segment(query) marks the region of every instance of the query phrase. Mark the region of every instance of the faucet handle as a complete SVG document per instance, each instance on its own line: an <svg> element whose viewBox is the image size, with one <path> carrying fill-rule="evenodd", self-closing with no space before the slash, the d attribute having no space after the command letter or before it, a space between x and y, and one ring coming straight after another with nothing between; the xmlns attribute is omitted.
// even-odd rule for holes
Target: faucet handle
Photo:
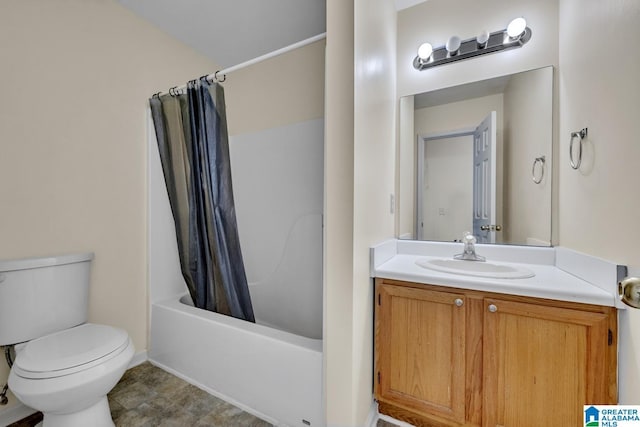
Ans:
<svg viewBox="0 0 640 427"><path fill-rule="evenodd" d="M473 234L467 231L465 231L463 235L462 242L466 244L474 244L478 241L477 240Z"/></svg>

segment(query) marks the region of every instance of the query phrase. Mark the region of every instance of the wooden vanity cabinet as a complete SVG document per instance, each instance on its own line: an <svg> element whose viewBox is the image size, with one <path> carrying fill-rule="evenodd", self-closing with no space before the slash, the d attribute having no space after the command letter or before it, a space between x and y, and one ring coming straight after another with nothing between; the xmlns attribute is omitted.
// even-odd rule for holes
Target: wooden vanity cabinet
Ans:
<svg viewBox="0 0 640 427"><path fill-rule="evenodd" d="M417 284L385 279L376 279L375 306L375 395L382 413L418 426L447 426L522 427L544 425L581 426L584 404L617 404L617 316L614 308Z"/></svg>

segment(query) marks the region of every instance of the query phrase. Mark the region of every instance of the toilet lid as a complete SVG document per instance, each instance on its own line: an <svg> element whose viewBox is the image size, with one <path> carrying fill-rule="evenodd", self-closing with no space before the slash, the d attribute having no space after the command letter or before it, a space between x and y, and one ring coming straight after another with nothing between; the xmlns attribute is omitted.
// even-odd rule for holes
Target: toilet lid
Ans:
<svg viewBox="0 0 640 427"><path fill-rule="evenodd" d="M97 364L108 356L112 357L119 353L129 342L127 331L109 326L86 323L79 326L30 341L17 356L14 365L18 375L28 378L47 378L61 376L86 369Z"/></svg>

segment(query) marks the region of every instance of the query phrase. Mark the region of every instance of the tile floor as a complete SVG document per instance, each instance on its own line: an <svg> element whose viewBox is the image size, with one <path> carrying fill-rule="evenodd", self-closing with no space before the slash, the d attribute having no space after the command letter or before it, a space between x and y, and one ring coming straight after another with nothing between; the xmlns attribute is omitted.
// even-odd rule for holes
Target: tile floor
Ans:
<svg viewBox="0 0 640 427"><path fill-rule="evenodd" d="M108 395L112 416L117 427L192 427L267 427L271 424L211 395L179 378L147 362L146 362L127 371L121 380ZM42 420L41 415L36 414L12 424L8 427L32 427ZM379 419L377 427L393 427L395 426Z"/></svg>

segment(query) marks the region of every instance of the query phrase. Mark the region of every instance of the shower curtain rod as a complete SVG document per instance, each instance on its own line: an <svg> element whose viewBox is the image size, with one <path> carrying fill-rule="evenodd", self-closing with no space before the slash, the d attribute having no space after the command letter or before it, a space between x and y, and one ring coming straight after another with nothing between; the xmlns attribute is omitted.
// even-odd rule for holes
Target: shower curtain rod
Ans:
<svg viewBox="0 0 640 427"><path fill-rule="evenodd" d="M222 82L226 79L226 75L233 72L246 67L263 61L280 55L315 42L320 40L326 38L326 32L325 32L282 48L244 62L221 70L219 70L206 76L207 80ZM171 94L175 92L179 92L187 88L187 84L181 86L172 88L167 92ZM222 80L219 80L218 75L223 75Z"/></svg>

